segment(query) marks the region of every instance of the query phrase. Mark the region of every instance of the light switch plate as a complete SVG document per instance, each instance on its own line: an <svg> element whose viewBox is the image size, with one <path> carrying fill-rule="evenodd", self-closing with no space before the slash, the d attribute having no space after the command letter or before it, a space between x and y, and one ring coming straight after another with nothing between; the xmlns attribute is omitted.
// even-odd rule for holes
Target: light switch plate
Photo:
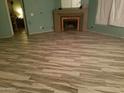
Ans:
<svg viewBox="0 0 124 93"><path fill-rule="evenodd" d="M31 13L31 16L34 16L34 13Z"/></svg>

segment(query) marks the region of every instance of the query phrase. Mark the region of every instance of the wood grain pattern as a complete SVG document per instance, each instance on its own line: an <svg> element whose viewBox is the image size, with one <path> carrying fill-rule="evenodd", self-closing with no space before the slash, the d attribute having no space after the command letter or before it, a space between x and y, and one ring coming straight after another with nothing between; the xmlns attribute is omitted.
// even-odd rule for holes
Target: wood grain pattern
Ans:
<svg viewBox="0 0 124 93"><path fill-rule="evenodd" d="M124 40L122 39L115 38L97 34L88 32L78 32L53 32L30 36L29 38L23 36L11 38L11 39L0 40L0 93L124 93Z"/></svg>

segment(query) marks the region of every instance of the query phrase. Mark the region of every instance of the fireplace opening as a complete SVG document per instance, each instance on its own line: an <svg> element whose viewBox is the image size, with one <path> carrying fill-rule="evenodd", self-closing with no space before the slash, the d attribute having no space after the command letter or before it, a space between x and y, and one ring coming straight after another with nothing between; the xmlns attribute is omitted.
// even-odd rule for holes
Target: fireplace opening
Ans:
<svg viewBox="0 0 124 93"><path fill-rule="evenodd" d="M79 21L80 17L62 17L62 31L79 31Z"/></svg>
<svg viewBox="0 0 124 93"><path fill-rule="evenodd" d="M64 22L64 31L73 30L77 30L77 22L79 22L75 19L69 20L65 19Z"/></svg>

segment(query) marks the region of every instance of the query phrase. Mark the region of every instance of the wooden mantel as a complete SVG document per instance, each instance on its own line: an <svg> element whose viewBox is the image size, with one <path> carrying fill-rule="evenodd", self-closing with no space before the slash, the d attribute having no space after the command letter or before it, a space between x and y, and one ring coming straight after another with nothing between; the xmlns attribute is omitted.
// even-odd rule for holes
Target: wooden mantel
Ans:
<svg viewBox="0 0 124 93"><path fill-rule="evenodd" d="M87 22L86 21L87 17L86 13L87 15L86 10L87 9L77 9L73 8L75 9L68 9L54 10L54 14L53 12L54 16L54 30L58 32L61 32L62 31L61 26L61 17L64 16L70 16L75 17L76 16L80 17L80 29L79 27L80 31L86 31L87 27Z"/></svg>

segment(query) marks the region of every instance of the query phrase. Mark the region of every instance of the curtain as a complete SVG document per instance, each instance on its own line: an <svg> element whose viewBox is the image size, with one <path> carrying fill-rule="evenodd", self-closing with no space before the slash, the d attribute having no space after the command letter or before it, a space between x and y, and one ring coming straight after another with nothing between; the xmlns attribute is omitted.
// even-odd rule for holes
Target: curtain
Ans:
<svg viewBox="0 0 124 93"><path fill-rule="evenodd" d="M110 15L110 20L109 24L112 25L122 27L124 27L124 0L113 0L113 2Z"/></svg>
<svg viewBox="0 0 124 93"><path fill-rule="evenodd" d="M98 24L107 25L109 21L110 13L112 5L112 0L98 0L98 5L96 19L96 24Z"/></svg>
<svg viewBox="0 0 124 93"><path fill-rule="evenodd" d="M112 25L122 27L124 27L124 0L98 0L98 6L96 18L96 24L108 25Z"/></svg>

